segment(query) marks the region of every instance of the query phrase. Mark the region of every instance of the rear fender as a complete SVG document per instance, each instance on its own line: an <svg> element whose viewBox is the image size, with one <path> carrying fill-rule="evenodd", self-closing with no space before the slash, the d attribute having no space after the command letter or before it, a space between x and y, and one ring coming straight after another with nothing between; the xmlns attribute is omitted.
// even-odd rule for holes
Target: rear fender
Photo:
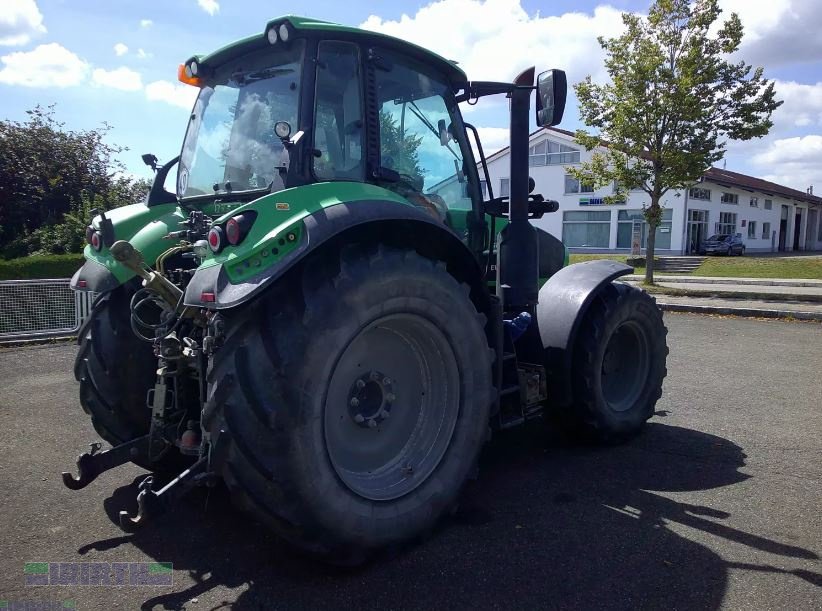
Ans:
<svg viewBox="0 0 822 611"><path fill-rule="evenodd" d="M251 300L314 252L326 247L330 248L354 241L373 241L401 247L413 248L425 256L446 261L450 273L473 288L471 295L481 312L490 312L490 296L482 281L482 271L475 257L458 235L442 222L417 207L381 200L359 200L340 203L316 211L302 218L298 245L287 253L278 263L240 281L232 282L224 263L198 269L188 285L185 296L185 305L219 310L237 307ZM202 299L203 293L208 294L209 302Z"/></svg>
<svg viewBox="0 0 822 611"><path fill-rule="evenodd" d="M572 361L577 332L590 304L600 291L618 277L631 273L634 269L629 266L609 260L595 260L571 265L558 271L544 284L539 293L539 302L537 308L537 320L549 385L549 400L553 406L569 406L572 400L571 387Z"/></svg>

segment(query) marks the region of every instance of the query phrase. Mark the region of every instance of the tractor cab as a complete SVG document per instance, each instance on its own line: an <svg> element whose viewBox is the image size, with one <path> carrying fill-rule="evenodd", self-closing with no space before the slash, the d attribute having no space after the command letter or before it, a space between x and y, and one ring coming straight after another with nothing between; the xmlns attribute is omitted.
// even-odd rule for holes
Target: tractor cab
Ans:
<svg viewBox="0 0 822 611"><path fill-rule="evenodd" d="M264 38L246 39L206 57L192 57L180 68L180 80L201 89L190 118L179 162L177 192L180 202L247 201L264 194L314 183L343 182L369 183L393 192L455 231L467 242L481 248L483 215L477 168L454 94L465 87L468 78L455 64L421 48L373 33L291 17L270 22Z"/></svg>

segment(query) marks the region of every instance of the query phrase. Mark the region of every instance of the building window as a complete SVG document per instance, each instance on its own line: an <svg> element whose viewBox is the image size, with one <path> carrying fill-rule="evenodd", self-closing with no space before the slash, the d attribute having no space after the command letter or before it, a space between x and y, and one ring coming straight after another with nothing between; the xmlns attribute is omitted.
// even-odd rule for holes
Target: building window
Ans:
<svg viewBox="0 0 822 611"><path fill-rule="evenodd" d="M567 247L609 248L611 211L565 211L563 215L562 241Z"/></svg>
<svg viewBox="0 0 822 611"><path fill-rule="evenodd" d="M555 165L580 163L580 154L579 150L569 146L560 144L549 140L544 140L529 148L529 166L536 166Z"/></svg>
<svg viewBox="0 0 822 611"><path fill-rule="evenodd" d="M647 241L647 223L644 218L643 210L639 209L618 210L617 248L631 248L632 229L634 221L642 221L642 239L641 246L645 249ZM673 211L671 208L663 209L663 214L662 221L656 230L655 237L655 248L666 249L671 249L671 231Z"/></svg>
<svg viewBox="0 0 822 611"><path fill-rule="evenodd" d="M770 235L771 231L770 226L770 222L763 222L762 237L762 239L770 239ZM765 200L768 201L770 200Z"/></svg>
<svg viewBox="0 0 822 611"><path fill-rule="evenodd" d="M711 190L706 188L692 187L689 191L689 198L699 200L710 201L711 199Z"/></svg>
<svg viewBox="0 0 822 611"><path fill-rule="evenodd" d="M773 203L771 199L765 199L764 202L764 209L767 210L771 210L772 208L772 203Z"/></svg>
<svg viewBox="0 0 822 611"><path fill-rule="evenodd" d="M487 199L488 195L487 187L487 183L485 180L481 180L480 183L481 192L482 198L483 200Z"/></svg>
<svg viewBox="0 0 822 611"><path fill-rule="evenodd" d="M592 186L584 184L580 185L580 182L575 178L569 175L565 175L565 194L584 193L592 193L594 190Z"/></svg>
<svg viewBox="0 0 822 611"><path fill-rule="evenodd" d="M734 205L738 204L738 195L733 193L723 192L721 199L722 203L730 204L734 204Z"/></svg>
<svg viewBox="0 0 822 611"><path fill-rule="evenodd" d="M737 215L736 213L720 212L720 219L716 226L716 234L730 234L732 235L736 233L736 227Z"/></svg>
<svg viewBox="0 0 822 611"><path fill-rule="evenodd" d="M508 197L510 194L510 178L501 178L500 181L500 197Z"/></svg>
<svg viewBox="0 0 822 611"><path fill-rule="evenodd" d="M747 228L748 226L748 238L751 239L755 239L757 235L756 228L756 221L748 221Z"/></svg>
<svg viewBox="0 0 822 611"><path fill-rule="evenodd" d="M759 207L759 202L758 197L750 197L750 204L749 202L750 207Z"/></svg>

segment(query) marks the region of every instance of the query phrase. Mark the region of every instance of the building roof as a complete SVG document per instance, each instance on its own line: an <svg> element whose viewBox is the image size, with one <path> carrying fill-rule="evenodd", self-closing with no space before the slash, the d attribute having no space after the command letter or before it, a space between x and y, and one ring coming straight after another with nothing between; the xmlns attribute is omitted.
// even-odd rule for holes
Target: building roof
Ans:
<svg viewBox="0 0 822 611"><path fill-rule="evenodd" d="M739 173L711 166L704 174L701 180L713 182L722 186L741 188L746 190L760 192L770 195L777 195L803 202L822 205L822 197L758 178ZM575 132L554 127L540 128L529 135L529 139L543 131L556 133L571 138L575 138ZM509 147L505 147L486 157L488 161L503 155L508 151Z"/></svg>
<svg viewBox="0 0 822 611"><path fill-rule="evenodd" d="M711 167L703 176L703 180L713 182L721 185L740 188L752 191L762 192L766 194L778 195L800 201L822 205L822 197L817 196L768 181L743 174L715 167Z"/></svg>

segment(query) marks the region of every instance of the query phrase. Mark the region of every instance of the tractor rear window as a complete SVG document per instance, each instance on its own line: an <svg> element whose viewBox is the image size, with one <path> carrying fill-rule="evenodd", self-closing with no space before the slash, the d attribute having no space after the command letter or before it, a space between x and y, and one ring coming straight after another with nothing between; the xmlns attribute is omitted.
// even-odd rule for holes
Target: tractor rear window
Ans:
<svg viewBox="0 0 822 611"><path fill-rule="evenodd" d="M219 68L215 75L201 91L191 115L178 170L178 197L188 197L267 189L276 190L284 188L284 177L288 164L288 156L281 140L274 132L274 123L287 121L293 128L297 128L302 60L304 43L298 39L291 46L273 51L269 48L246 55Z"/></svg>

